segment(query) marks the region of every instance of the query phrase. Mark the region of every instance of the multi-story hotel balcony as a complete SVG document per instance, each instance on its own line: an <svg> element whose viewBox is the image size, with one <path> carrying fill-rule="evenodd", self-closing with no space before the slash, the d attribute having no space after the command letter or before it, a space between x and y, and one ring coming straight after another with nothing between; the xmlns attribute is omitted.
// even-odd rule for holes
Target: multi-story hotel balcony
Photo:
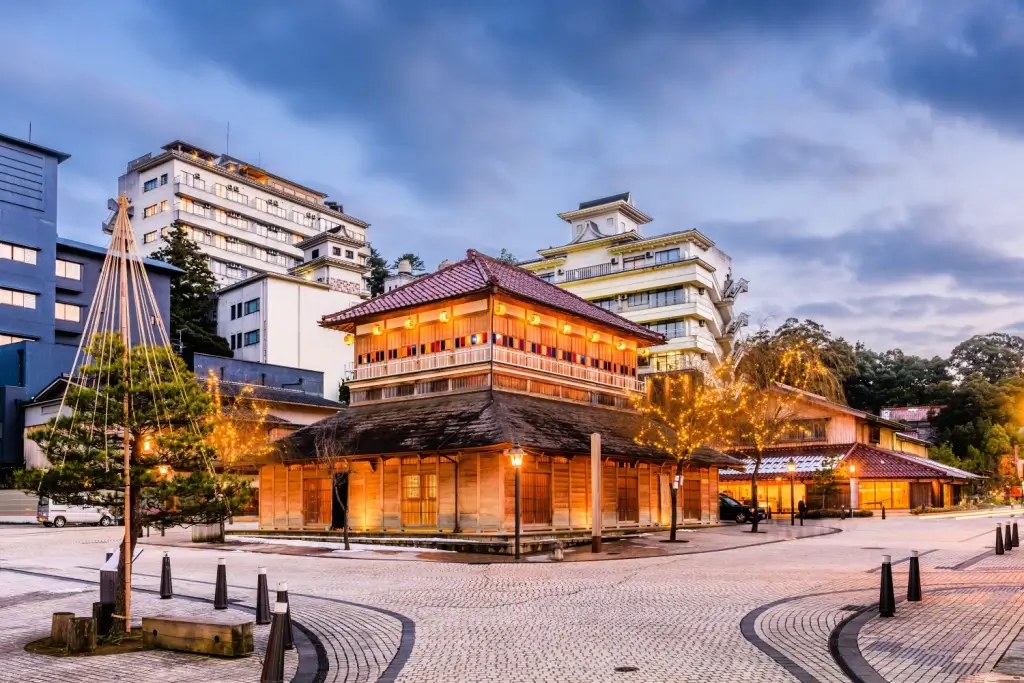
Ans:
<svg viewBox="0 0 1024 683"><path fill-rule="evenodd" d="M252 210L261 212L280 220L286 220L315 234L335 228L341 228L338 232L339 237L358 246L365 244L365 237L335 222L328 219L288 210L273 203L274 200L265 200L258 198L251 198L243 192L230 189L232 186L219 183L208 183L189 174L180 174L175 176L175 193L202 199L203 194L213 196Z"/></svg>
<svg viewBox="0 0 1024 683"><path fill-rule="evenodd" d="M553 358L497 346L481 346L357 366L354 374L356 380L367 380L413 373L438 370L493 361L517 368L523 368L565 378L584 381L597 385L633 392L644 392L645 380L630 376L616 374L578 364L560 361Z"/></svg>

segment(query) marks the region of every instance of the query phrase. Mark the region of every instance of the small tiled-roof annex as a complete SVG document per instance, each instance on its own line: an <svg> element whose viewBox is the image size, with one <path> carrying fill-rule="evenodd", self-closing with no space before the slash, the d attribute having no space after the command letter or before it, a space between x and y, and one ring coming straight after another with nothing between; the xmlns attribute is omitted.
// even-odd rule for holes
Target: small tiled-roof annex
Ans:
<svg viewBox="0 0 1024 683"><path fill-rule="evenodd" d="M380 296L340 312L324 316L320 325L327 327L340 327L361 318L382 314L491 289L603 324L652 343L664 342L663 336L593 304L516 266L504 263L473 250L468 250L466 259L419 278Z"/></svg>

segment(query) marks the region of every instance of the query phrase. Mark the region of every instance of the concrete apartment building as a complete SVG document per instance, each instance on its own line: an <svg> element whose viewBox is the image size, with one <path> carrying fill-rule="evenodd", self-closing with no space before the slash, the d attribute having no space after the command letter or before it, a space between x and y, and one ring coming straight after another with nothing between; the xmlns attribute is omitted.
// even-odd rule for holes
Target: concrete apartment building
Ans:
<svg viewBox="0 0 1024 683"><path fill-rule="evenodd" d="M331 276L326 282L333 288L359 295L366 291L364 278L369 250L366 240L368 223L345 213L341 204L326 200L328 196L226 154L218 155L182 141L173 141L155 154L147 154L130 162L118 185L118 191L128 196L136 210L134 225L146 255L160 248L162 237L174 221L182 223L209 258L211 269L223 287L264 272L284 275L304 263L303 245L325 233L331 233L341 249L323 256L330 258Z"/></svg>
<svg viewBox="0 0 1024 683"><path fill-rule="evenodd" d="M649 356L641 360L641 372L667 371L686 368L702 362L714 363L728 353L737 331L748 323L746 314L734 314L736 297L747 291L748 281L733 276L731 258L696 229L644 237L640 228L653 220L635 206L629 192L580 203L577 209L558 216L571 226L571 240L561 246L538 250L539 259L518 264L543 279L564 288L604 308L666 336L667 342L649 348Z"/></svg>

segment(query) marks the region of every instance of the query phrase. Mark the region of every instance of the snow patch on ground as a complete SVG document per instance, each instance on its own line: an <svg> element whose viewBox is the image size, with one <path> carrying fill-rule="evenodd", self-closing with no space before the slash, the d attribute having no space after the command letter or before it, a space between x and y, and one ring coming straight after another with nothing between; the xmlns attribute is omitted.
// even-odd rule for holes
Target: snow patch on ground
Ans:
<svg viewBox="0 0 1024 683"><path fill-rule="evenodd" d="M345 553L373 551L429 552L452 552L452 551L429 548L376 544L370 544L350 543L350 551L345 551L343 543L339 542L288 538L258 537L232 535L227 537L228 542L254 543L303 547L329 548L336 552ZM425 541L440 540L445 539L416 539Z"/></svg>

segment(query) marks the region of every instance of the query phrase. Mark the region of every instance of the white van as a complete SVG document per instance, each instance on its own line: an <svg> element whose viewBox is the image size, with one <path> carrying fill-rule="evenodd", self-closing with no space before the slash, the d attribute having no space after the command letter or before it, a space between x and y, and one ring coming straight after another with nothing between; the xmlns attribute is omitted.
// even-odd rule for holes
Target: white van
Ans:
<svg viewBox="0 0 1024 683"><path fill-rule="evenodd" d="M114 514L105 507L73 505L55 503L48 498L41 496L38 501L37 508L37 520L47 527L63 528L66 524L88 524L104 526L111 526L114 522Z"/></svg>

